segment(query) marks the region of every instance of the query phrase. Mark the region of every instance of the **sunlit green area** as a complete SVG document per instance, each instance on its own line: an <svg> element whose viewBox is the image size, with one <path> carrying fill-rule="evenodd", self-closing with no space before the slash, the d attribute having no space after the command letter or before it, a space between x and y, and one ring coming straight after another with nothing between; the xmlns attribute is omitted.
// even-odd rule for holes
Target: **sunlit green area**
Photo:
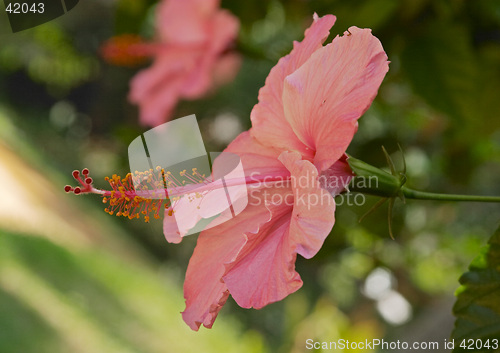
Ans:
<svg viewBox="0 0 500 353"><path fill-rule="evenodd" d="M455 321L452 311L460 278L499 226L500 207L492 204L397 200L391 221L395 240L389 238L387 204L359 221L379 199L367 196L360 205L346 203L337 207L335 227L318 255L308 261L299 257L296 264L305 286L284 300L260 310L242 309L230 298L212 328L193 333L180 317L184 307L182 286L187 264L197 240L193 234L178 245L166 243L160 222L131 221L106 215L100 198L65 195L63 186L72 183L71 171L89 167L97 185L105 187L104 176L128 173L127 146L146 129L138 124L138 108L126 102L130 80L141 68L112 67L100 58L99 46L113 35L133 32L152 39L155 1L137 0L102 1L85 0L63 17L33 29L0 37L0 353L62 352L307 352L306 340L322 341L380 339L414 342L449 340ZM208 151L221 151L237 133L250 128L250 112L269 71L292 47L293 40L301 40L314 12L338 16L329 41L352 26L369 27L381 41L392 64L371 109L360 119L358 132L347 152L382 169L388 167L380 146L385 146L400 171L404 167L398 144L402 146L410 186L424 191L500 196L500 3L495 0L380 0L242 1L224 0L221 4L241 20L241 32L235 48L244 60L236 80L199 101L183 101L173 116L197 115ZM491 275L492 290L498 292L497 277ZM484 305L493 314L498 314L498 306ZM469 286L466 293L481 291L477 287Z"/></svg>

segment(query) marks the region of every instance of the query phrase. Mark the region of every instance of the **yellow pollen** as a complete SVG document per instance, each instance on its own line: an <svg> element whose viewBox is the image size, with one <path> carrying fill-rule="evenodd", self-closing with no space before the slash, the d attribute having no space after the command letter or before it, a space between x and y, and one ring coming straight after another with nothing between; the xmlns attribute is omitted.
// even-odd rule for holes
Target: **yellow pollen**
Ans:
<svg viewBox="0 0 500 353"><path fill-rule="evenodd" d="M146 223L153 219L158 219L162 216L160 211L165 210L166 215L170 216L174 215L176 202L180 200L182 196L175 196L165 199L166 193L165 187L179 187L187 184L196 183L204 183L203 177L199 173L197 168L192 168L192 175L185 170L180 171L179 175L184 178L174 177L171 171L166 171L159 166L142 172L129 173L123 178L114 173L111 177L106 177L105 180L109 182L111 189L103 195L103 203L110 205L104 209L109 214L133 219L138 218L142 215ZM187 196L189 201L193 201L204 196L198 192L194 194ZM145 191L148 196L144 198L136 194L140 191Z"/></svg>

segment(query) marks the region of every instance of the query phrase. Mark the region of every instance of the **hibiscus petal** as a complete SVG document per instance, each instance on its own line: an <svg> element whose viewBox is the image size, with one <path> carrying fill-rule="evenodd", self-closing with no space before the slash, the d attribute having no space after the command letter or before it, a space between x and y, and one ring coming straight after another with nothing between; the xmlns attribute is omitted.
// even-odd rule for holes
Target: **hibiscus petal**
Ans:
<svg viewBox="0 0 500 353"><path fill-rule="evenodd" d="M188 52L175 52L170 50L157 56L154 63L150 67L139 72L131 81L130 86L129 101L139 105L140 113L140 122L145 125L154 126L162 123L168 120L170 114L179 99L179 93L183 80L183 75L186 70L185 66L189 59L190 55ZM168 81L168 85L163 84Z"/></svg>
<svg viewBox="0 0 500 353"><path fill-rule="evenodd" d="M235 138L225 150L224 152L228 152L236 154L240 157L243 165L245 176L249 177L256 180L260 176L265 176L269 177L278 176L288 176L289 172L278 159L281 152L278 149L266 146L251 136L252 128L248 131L245 131Z"/></svg>
<svg viewBox="0 0 500 353"><path fill-rule="evenodd" d="M219 54L225 50L237 37L240 25L238 19L227 10L221 9L214 15L210 24L211 28L210 30L211 36L208 51L212 54Z"/></svg>
<svg viewBox="0 0 500 353"><path fill-rule="evenodd" d="M201 324L208 328L212 326L219 312L229 295L226 285L221 279L225 271L225 263L232 262L245 242L245 233L258 232L260 226L270 220L270 213L264 205L254 205L250 204L240 215L214 228L201 232L195 249L188 266L184 287L184 294L186 301L186 308L183 314L184 321L194 330L198 330Z"/></svg>
<svg viewBox="0 0 500 353"><path fill-rule="evenodd" d="M239 54L233 53L230 53L222 55L215 64L214 69L212 74L214 82L214 86L217 87L227 84L233 81L236 77L240 69L242 62L242 58Z"/></svg>
<svg viewBox="0 0 500 353"><path fill-rule="evenodd" d="M204 95L213 84L213 72L218 59L220 55L230 44L236 38L239 28L239 20L226 10L219 10L207 23L208 30L210 34L210 40L206 41L203 51L200 52L197 59L196 66L186 78L182 87L181 94L184 98L193 99L197 99Z"/></svg>
<svg viewBox="0 0 500 353"><path fill-rule="evenodd" d="M279 151L261 144L246 131L240 134L226 149L221 156L215 159L213 166L213 171L222 170L218 174L226 172L228 161L226 156L233 153L239 157L243 166L243 171L248 183L248 203L260 201L254 190L266 185L267 182L261 177L282 177L284 181L289 176L289 172L278 159ZM171 208L165 211L163 230L167 241L173 243L179 243L188 232L202 218L210 218L228 207L227 194L219 187L203 195L199 202L188 202L184 196L175 205L175 216L169 215ZM239 212L244 206L240 207L241 201L246 201L237 187L229 187L234 211ZM216 222L223 222L233 218L231 214L223 213L208 226L213 227ZM232 183L230 178L226 183Z"/></svg>
<svg viewBox="0 0 500 353"><path fill-rule="evenodd" d="M156 21L157 25L157 31L160 36L161 41L171 43L192 44L201 43L207 39L207 22L212 14L215 12L219 5L220 0L184 0L180 1L172 0L163 0L158 6L157 17Z"/></svg>
<svg viewBox="0 0 500 353"><path fill-rule="evenodd" d="M164 79L168 79L177 72L184 70L185 64L187 57L186 52L182 53L170 50L165 50L158 54L153 64L148 68L140 71L131 81L131 90L129 94L129 99L133 102L139 102L145 100L156 88L160 86Z"/></svg>
<svg viewBox="0 0 500 353"><path fill-rule="evenodd" d="M302 142L298 140L285 118L282 99L284 81L287 76L295 71L304 64L315 51L321 48L322 44L329 35L329 31L335 22L335 16L329 15L319 18L315 14L313 23L305 32L305 39L301 42L294 42L294 47L290 54L280 59L277 65L271 70L264 87L260 89L258 98L259 102L253 109L251 113L252 127L252 135L262 143L282 149L299 151L305 156L312 156L314 152L306 147Z"/></svg>
<svg viewBox="0 0 500 353"><path fill-rule="evenodd" d="M179 230L176 219L171 215L168 213L172 211L171 207L165 211L165 213L163 221L163 232L166 239L169 243L173 243L177 244L181 242L183 238L180 231Z"/></svg>
<svg viewBox="0 0 500 353"><path fill-rule="evenodd" d="M213 164L211 176L213 181L210 186L210 191L204 194L200 203L200 215L204 218L210 218L219 214L228 209L231 211L228 214L229 218L235 217L244 210L248 203L248 190L246 184L246 179L240 157L233 153L224 152L217 155ZM220 216L216 220L212 221L209 226L212 227L229 220ZM210 156L215 156L212 152Z"/></svg>
<svg viewBox="0 0 500 353"><path fill-rule="evenodd" d="M328 45L319 49L296 71L286 78L283 93L283 101L285 116L295 133L302 142L310 148L316 151L314 162L317 168L321 171L329 168L344 153L352 138L357 128L357 120L370 106L388 69L387 57L379 40L371 34L371 30L352 27L341 37L337 37Z"/></svg>
<svg viewBox="0 0 500 353"><path fill-rule="evenodd" d="M329 168L325 170L321 173L319 178L320 186L324 189L328 191L332 196L338 195L342 192L346 190L354 175L352 171L347 162L348 157L344 154L342 158L336 162Z"/></svg>
<svg viewBox="0 0 500 353"><path fill-rule="evenodd" d="M185 77L181 87L179 90L180 97L193 100L201 98L208 90L212 84L212 72L216 57L211 56L207 58L206 54L200 53L197 59L196 66Z"/></svg>
<svg viewBox="0 0 500 353"><path fill-rule="evenodd" d="M209 40L205 42L205 47L199 56L196 69L193 70L190 76L186 79L181 92L185 98L196 99L204 95L213 84L213 72L217 64L218 59L222 52L227 49L230 44L236 39L239 28L239 20L229 12L224 10L218 10L206 24L208 33L210 33Z"/></svg>
<svg viewBox="0 0 500 353"><path fill-rule="evenodd" d="M291 241L289 235L290 217L293 206L284 202L280 203L267 205L272 215L272 220L262 226L258 233L249 235L245 244L235 260L228 265L223 280L238 305L245 308L261 308L270 303L278 301L299 289L303 285L299 275L295 270L296 255L294 251L295 246ZM270 189L266 189L275 201L279 199L293 201L293 195L290 188L286 189ZM263 205L266 195L260 194Z"/></svg>
<svg viewBox="0 0 500 353"><path fill-rule="evenodd" d="M294 179L292 185L294 196L294 206L290 225L289 234L292 242L296 244L296 252L308 259L313 257L320 249L331 230L334 224L335 201L328 191L322 188L318 179L318 172L315 166L308 161L301 160L297 152L283 152L279 158L290 171Z"/></svg>
<svg viewBox="0 0 500 353"><path fill-rule="evenodd" d="M157 90L152 90L151 95L141 101L130 99L131 102L138 104L139 108L139 120L142 125L147 126L156 126L170 120L173 111L179 99L179 90L181 83L181 77L170 78L169 85Z"/></svg>
<svg viewBox="0 0 500 353"><path fill-rule="evenodd" d="M278 301L302 287L302 281L295 269L296 254L298 253L307 258L314 256L321 247L325 239L333 227L335 204L333 199L328 192L320 187L318 181L318 171L310 161L301 160L302 156L297 152L283 152L278 158L292 174L292 180L288 188L270 188L261 190L261 194L268 202L268 206L272 216L272 221L264 225L257 234L249 235L247 241L235 260L227 265L227 269L223 279L238 305L247 308L253 307L258 309L270 303Z"/></svg>
<svg viewBox="0 0 500 353"><path fill-rule="evenodd" d="M174 207L169 207L165 212L163 226L164 234L167 241L173 243L180 243L183 237L190 233L189 230L193 228L202 218L199 211L201 200L197 199L191 200L189 195L182 195L179 200L175 201Z"/></svg>
<svg viewBox="0 0 500 353"><path fill-rule="evenodd" d="M219 9L220 0L166 0L159 3L156 20L158 37L157 44L147 45L156 57L154 64L149 69L141 71L132 81L129 100L139 105L140 109L140 119L142 124L153 126L169 120L171 113L179 99L197 99L204 95L214 84L213 72L218 59L221 54L237 36L239 25L238 19L226 10Z"/></svg>
<svg viewBox="0 0 500 353"><path fill-rule="evenodd" d="M249 187L248 206L237 216L215 227L201 232L197 246L189 264L184 287L186 302L186 309L183 314L183 318L190 327L196 331L201 324L207 327L211 327L218 313L228 296L227 287L221 279L225 271L225 264L233 262L248 238L254 238L254 234L272 231L282 235L281 225L287 227L287 217L282 218L283 214L291 212L292 206L266 206L264 192L270 192L265 183L250 183ZM289 172L278 159L280 151L261 144L251 136L249 132L244 132L233 141L224 152L236 153L241 159L246 176L289 176ZM295 273L290 280L294 283L294 291L301 287L301 283L299 275ZM296 256L287 250L283 253L286 258L286 262L293 265ZM275 189L275 194L291 195L291 188ZM226 211L220 216L229 218ZM271 222L271 212L273 212L273 222ZM276 237L269 237L274 242ZM272 244L268 249L273 249ZM285 249L290 249L286 244Z"/></svg>

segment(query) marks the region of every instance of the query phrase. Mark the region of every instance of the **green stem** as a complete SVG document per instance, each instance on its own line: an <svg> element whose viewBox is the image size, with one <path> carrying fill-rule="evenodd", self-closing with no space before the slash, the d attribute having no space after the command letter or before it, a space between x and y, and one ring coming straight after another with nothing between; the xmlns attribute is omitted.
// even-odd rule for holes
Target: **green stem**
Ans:
<svg viewBox="0 0 500 353"><path fill-rule="evenodd" d="M405 198L410 199L425 200L448 201L455 201L478 202L500 202L500 196L489 196L467 195L446 194L426 192L414 190L404 186L400 189Z"/></svg>
<svg viewBox="0 0 500 353"><path fill-rule="evenodd" d="M350 167L356 176L352 180L349 189L350 191L379 196L390 199L397 197L421 200L452 201L485 202L496 202L500 203L500 196L454 195L456 194L444 194L419 191L411 189L405 186L407 180L405 172L397 173L391 160L384 148L383 150L391 169L392 175L351 156L347 160Z"/></svg>

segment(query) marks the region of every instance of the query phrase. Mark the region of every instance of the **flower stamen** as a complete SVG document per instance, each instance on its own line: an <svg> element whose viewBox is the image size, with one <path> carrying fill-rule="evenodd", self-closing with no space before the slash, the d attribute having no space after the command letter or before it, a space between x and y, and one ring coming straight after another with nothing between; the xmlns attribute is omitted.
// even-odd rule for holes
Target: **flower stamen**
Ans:
<svg viewBox="0 0 500 353"><path fill-rule="evenodd" d="M109 206L104 209L107 214L134 219L144 217L145 222L149 222L152 217L159 220L161 211L167 210L167 215L172 216L175 211L175 206L181 198L185 195L191 203L197 199L200 203L208 189L202 192L196 192L192 195L186 192L191 185L185 186L187 181L176 177L170 171L166 171L160 167L156 167L155 170L151 169L144 172L135 171L134 174L129 173L123 178L115 174L111 177L105 177L111 188L110 190L101 190L93 187L93 180L89 175L88 168L81 171L76 170L72 172L73 177L80 185L75 187L68 185L64 188L65 192L77 195L86 194L97 194L103 197L102 202ZM206 184L210 182L207 178L197 172L196 167L190 175L184 170L180 172L179 176L187 179L190 183L201 184ZM168 190L173 190L172 197L168 196ZM184 194L179 189L185 190Z"/></svg>
<svg viewBox="0 0 500 353"><path fill-rule="evenodd" d="M93 182L88 169L78 170L73 171L72 175L79 185L75 187L68 185L64 187L65 192L77 195L92 194L101 195L103 203L107 205L105 212L111 215L133 219L144 218L145 222L149 222L151 218L159 219L162 211L168 216L174 216L176 205L183 199L192 202L197 202L198 210L206 195L212 190L241 185L245 185L273 183L290 183L290 176L286 175L270 177L265 175L228 179L222 179L212 180L212 176L207 176L198 172L197 168L192 168L190 172L183 170L176 175L170 171L166 171L159 166L154 169L150 169L143 172L137 171L128 174L123 178L115 174L110 177L104 177L110 186L110 190L102 190L94 187Z"/></svg>
<svg viewBox="0 0 500 353"><path fill-rule="evenodd" d="M145 42L143 40L140 36L132 34L125 34L113 37L110 39L102 46L101 51L103 58L108 62L114 65L120 66L133 67L138 66L146 62L153 53L153 45Z"/></svg>

